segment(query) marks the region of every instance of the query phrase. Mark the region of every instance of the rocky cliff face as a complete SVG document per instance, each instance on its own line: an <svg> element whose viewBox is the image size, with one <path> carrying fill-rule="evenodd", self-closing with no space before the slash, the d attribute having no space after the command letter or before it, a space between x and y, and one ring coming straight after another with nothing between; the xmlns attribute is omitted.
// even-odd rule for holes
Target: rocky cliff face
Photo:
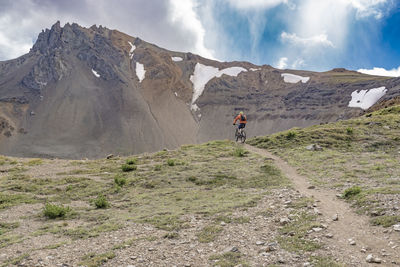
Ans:
<svg viewBox="0 0 400 267"><path fill-rule="evenodd" d="M115 30L95 26L84 28L76 24L66 24L63 28L58 21L51 28L41 32L35 44L29 53L16 59L0 63L0 153L22 156L40 156L73 158L92 157L101 157L109 153L128 154L176 147L182 144L200 142L212 139L231 138L233 130L231 125L233 117L239 110L246 111L249 121L247 131L250 136L266 134L295 127L307 126L356 116L364 111L360 108L348 107L354 92L366 91L367 99L370 89L385 87L381 100L387 102L400 96L400 80L366 75L342 69L338 69L323 73L275 69L269 66L256 66L247 62L220 62L209 60L193 54L169 51Z"/></svg>

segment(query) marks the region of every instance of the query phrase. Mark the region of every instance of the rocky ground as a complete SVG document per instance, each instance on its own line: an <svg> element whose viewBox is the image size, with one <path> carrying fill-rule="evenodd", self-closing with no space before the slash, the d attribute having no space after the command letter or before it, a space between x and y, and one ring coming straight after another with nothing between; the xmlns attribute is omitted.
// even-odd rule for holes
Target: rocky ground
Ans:
<svg viewBox="0 0 400 267"><path fill-rule="evenodd" d="M214 144L188 147L181 150L137 157L137 173L125 176L127 183L120 188L107 193L107 186L98 189L109 195L110 207L106 209L95 209L89 200L98 192L77 191L72 196L61 188L69 188L64 179L69 179L69 185L85 178L99 185L120 171L112 169L127 160L119 158L96 161L75 161L3 158L2 171L0 257L3 266L230 266L360 266L378 264L387 266L399 264L398 251L400 233L393 228L372 227L365 218L355 214L348 204L321 188L316 189L284 162L265 151L248 146L241 148L227 141ZM220 168L218 173L223 173L238 163L251 164L237 173L229 173L233 176L251 180L250 175L258 175L257 168L272 168L262 178L270 181L266 184L254 179L255 185L244 186L242 180L239 187L247 196L237 195L236 188L218 179L218 185L200 179L210 176L209 167ZM197 195L179 211L179 221L174 221L174 217L162 218L162 214L172 214L176 207L172 204L188 197L177 193L191 188L190 183L183 183L176 175L186 176L192 161L196 163L191 170L198 168L206 172L206 176L197 175L197 185L208 194L203 200L199 192L191 190L187 193ZM134 188L132 181L141 175L157 175L152 169L167 168L164 178L178 179L180 183L173 183L174 192L164 192L154 179L155 186ZM135 198L127 192L133 189L156 192L160 194L173 194L174 201L168 204L169 198L153 199L159 209L155 215L134 208L125 212L120 212L131 205L144 206L149 194L130 202L128 198ZM46 218L43 213L45 199L58 203L64 203L73 210L72 214L56 219ZM214 190L223 190L226 195L212 203L204 201L219 192ZM174 158L177 165L157 164L170 157ZM22 198L22 192L35 194L34 199ZM58 182L47 180L47 187L42 180L51 177ZM179 165L183 155L187 163ZM274 163L282 170L283 174L274 168ZM13 199L6 198L6 190L9 196L15 195ZM15 201L16 195L20 195L20 202ZM33 185L42 185L41 191ZM135 217L133 212L140 213L140 217ZM213 204L223 208L213 209ZM221 162L226 165L226 169L220 166ZM278 182L270 183L276 177ZM122 202L129 202L125 207Z"/></svg>
<svg viewBox="0 0 400 267"><path fill-rule="evenodd" d="M354 120L302 129L294 129L276 135L249 140L250 145L236 144L230 141L216 141L198 145L187 145L175 150L169 150L127 158L109 155L108 159L94 160L82 160L36 159L0 157L0 266L375 266L400 266L400 218L398 213L399 181L399 108L389 108Z"/></svg>

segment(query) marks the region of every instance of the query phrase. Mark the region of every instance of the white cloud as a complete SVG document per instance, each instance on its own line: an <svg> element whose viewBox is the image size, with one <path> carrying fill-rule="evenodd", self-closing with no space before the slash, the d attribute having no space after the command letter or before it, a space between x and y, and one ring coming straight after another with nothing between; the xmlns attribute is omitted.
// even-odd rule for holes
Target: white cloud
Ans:
<svg viewBox="0 0 400 267"><path fill-rule="evenodd" d="M296 59L291 65L291 66L293 69L297 69L302 67L306 64L305 63L304 59L300 58Z"/></svg>
<svg viewBox="0 0 400 267"><path fill-rule="evenodd" d="M400 77L400 66L396 69L387 70L383 68L375 67L372 69L361 69L357 70L358 72L371 75L383 76L392 77Z"/></svg>
<svg viewBox="0 0 400 267"><path fill-rule="evenodd" d="M176 25L181 25L184 29L191 33L195 40L193 52L197 53L207 58L214 58L212 51L205 47L205 30L194 9L196 4L195 0L170 0L171 8L171 21Z"/></svg>
<svg viewBox="0 0 400 267"><path fill-rule="evenodd" d="M310 46L322 45L323 46L334 47L333 43L329 40L328 39L326 34L321 34L305 38L300 37L298 36L294 33L291 34L286 32L282 32L281 35L281 39L283 42L287 42L291 43L295 45Z"/></svg>
<svg viewBox="0 0 400 267"><path fill-rule="evenodd" d="M73 0L65 1L43 0L1 0L0 19L0 60L12 59L28 52L42 29L48 28L59 19L62 25L68 22L75 22L85 27L89 27L94 24L101 25L111 29L117 29L128 34L158 45L170 50L192 52L209 58L213 58L213 51L205 46L205 32L201 22L196 15L197 0L151 0L121 0L117 1L99 0Z"/></svg>
<svg viewBox="0 0 400 267"><path fill-rule="evenodd" d="M288 59L287 57L281 57L277 63L275 65L276 68L281 69L286 69L288 65L287 63Z"/></svg>
<svg viewBox="0 0 400 267"><path fill-rule="evenodd" d="M379 19L383 17L383 10L381 9L382 5L386 4L388 0L343 0L346 4L346 2L356 9L358 19L359 18L373 16L377 19Z"/></svg>
<svg viewBox="0 0 400 267"><path fill-rule="evenodd" d="M294 4L291 1L287 0L227 0L228 3L232 6L238 9L267 9L272 8L281 4L287 4L290 8L294 8Z"/></svg>

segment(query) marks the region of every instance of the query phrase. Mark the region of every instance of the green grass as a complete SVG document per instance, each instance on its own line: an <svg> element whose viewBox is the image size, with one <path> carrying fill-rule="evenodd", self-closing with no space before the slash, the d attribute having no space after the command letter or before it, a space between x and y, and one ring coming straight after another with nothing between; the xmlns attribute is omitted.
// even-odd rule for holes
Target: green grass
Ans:
<svg viewBox="0 0 400 267"><path fill-rule="evenodd" d="M99 254L91 253L83 257L81 263L80 261L80 265L86 266L89 267L96 267L100 266L104 264L109 260L114 258L116 256L114 252L110 251L102 254Z"/></svg>
<svg viewBox="0 0 400 267"><path fill-rule="evenodd" d="M19 234L6 233L1 235L0 236L0 248L6 247L14 244L22 242L25 238L23 235Z"/></svg>
<svg viewBox="0 0 400 267"><path fill-rule="evenodd" d="M116 185L121 187L125 185L127 181L125 177L121 176L116 176L114 179L114 181Z"/></svg>
<svg viewBox="0 0 400 267"><path fill-rule="evenodd" d="M247 151L242 147L238 146L240 147L237 147L234 151L233 155L236 157L245 157L248 152L249 151Z"/></svg>
<svg viewBox="0 0 400 267"><path fill-rule="evenodd" d="M310 258L310 262L316 267L343 267L346 265L338 263L336 260L329 257L315 256L314 256Z"/></svg>
<svg viewBox="0 0 400 267"><path fill-rule="evenodd" d="M389 227L398 223L400 223L400 216L398 215L386 215L382 216L371 219L371 223L374 225L380 225L384 227Z"/></svg>
<svg viewBox="0 0 400 267"><path fill-rule="evenodd" d="M49 203L46 203L43 209L43 214L47 217L51 219L60 218L64 217L67 213L71 211L71 208L69 207L65 207L62 205L57 205Z"/></svg>
<svg viewBox="0 0 400 267"><path fill-rule="evenodd" d="M21 261L29 257L29 254L27 253L23 253L22 255L12 258L7 259L7 260L0 265L2 267L11 266L15 265L14 266L18 265Z"/></svg>
<svg viewBox="0 0 400 267"><path fill-rule="evenodd" d="M358 186L354 186L350 188L348 188L346 189L343 194L342 197L346 199L350 199L357 195L361 193L361 188Z"/></svg>
<svg viewBox="0 0 400 267"><path fill-rule="evenodd" d="M121 167L122 171L125 172L129 172L133 171L137 169L137 166L135 165L127 164L123 164Z"/></svg>
<svg viewBox="0 0 400 267"><path fill-rule="evenodd" d="M175 164L175 159L167 159L167 165L170 166L175 166L176 162Z"/></svg>
<svg viewBox="0 0 400 267"><path fill-rule="evenodd" d="M321 248L321 244L318 243L308 238L307 231L315 227L320 226L320 224L317 220L317 216L313 214L307 213L307 207L313 202L311 198L302 197L294 201L290 204L290 207L293 208L292 214L294 215L291 221L287 224L282 226L278 231L282 234L276 238L281 247L289 251L300 253L314 251Z"/></svg>
<svg viewBox="0 0 400 267"><path fill-rule="evenodd" d="M233 141L215 141L199 145L188 145L177 149L142 155L132 158L117 158L109 160L77 161L63 163L66 170L50 177L45 175L38 177L30 169L45 168L50 162L45 160L39 165L12 166L8 174L0 178L0 208L6 209L27 203L57 203L56 207L47 207L48 218L62 218L62 220L47 220L44 226L34 230L27 238L48 234L52 234L58 237L66 237L74 240L94 237L123 228L129 222L150 224L169 233L165 238L179 238L179 231L190 225L187 219L193 216L208 220L218 229L213 218L225 214L230 214L237 209L254 207L262 197L278 187L290 187L289 180L268 161L258 155L246 151L245 157L235 157L234 153L238 147ZM4 242L5 246L22 241L22 237L3 231ZM231 215L229 224L249 223L250 217L235 217ZM206 233L211 228L205 228L199 236L203 241L219 234L210 232ZM134 171L126 172L122 171L122 165L141 166ZM61 207L75 207L68 213ZM99 207L105 207L104 203L112 204L106 210ZM42 215L40 209L34 217ZM173 166L169 166L168 160L173 161Z"/></svg>
<svg viewBox="0 0 400 267"><path fill-rule="evenodd" d="M126 164L131 165L136 165L138 163L138 159L136 158L130 158L126 160Z"/></svg>
<svg viewBox="0 0 400 267"><path fill-rule="evenodd" d="M228 267L241 266L246 267L244 266L249 266L243 258L241 254L238 252L226 252L222 254L212 255L210 258L211 261L213 261L213 266Z"/></svg>
<svg viewBox="0 0 400 267"><path fill-rule="evenodd" d="M0 222L0 235L2 235L7 232L19 227L20 225L20 223L18 222L9 223L5 222Z"/></svg>
<svg viewBox="0 0 400 267"><path fill-rule="evenodd" d="M41 159L32 159L27 162L23 164L30 166L41 165L43 164L43 160Z"/></svg>
<svg viewBox="0 0 400 267"><path fill-rule="evenodd" d="M208 243L214 241L223 230L223 227L218 225L207 225L209 226L205 226L197 235L198 241L201 243Z"/></svg>
<svg viewBox="0 0 400 267"><path fill-rule="evenodd" d="M400 191L400 166L399 162L400 158L400 106L394 106L367 114L358 118L304 128L297 128L263 137L252 138L246 142L251 145L267 149L284 159L291 165L295 167L300 174L306 176L314 185L329 188L334 188L353 204L358 213L369 213L377 207L384 206L385 212L392 212L392 207L383 203L385 198L379 196L383 194L392 196L391 198L399 200L398 195ZM305 148L311 144L316 144L322 147L323 151L310 151ZM400 211L395 211L395 215L400 215Z"/></svg>
<svg viewBox="0 0 400 267"><path fill-rule="evenodd" d="M105 196L103 195L99 195L94 201L94 203L96 207L97 208L104 209L109 207L110 205Z"/></svg>

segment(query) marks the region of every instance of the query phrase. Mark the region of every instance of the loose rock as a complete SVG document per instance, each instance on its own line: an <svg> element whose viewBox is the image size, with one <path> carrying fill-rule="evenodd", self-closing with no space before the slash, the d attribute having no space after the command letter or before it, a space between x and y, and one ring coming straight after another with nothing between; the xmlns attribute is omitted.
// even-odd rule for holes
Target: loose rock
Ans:
<svg viewBox="0 0 400 267"><path fill-rule="evenodd" d="M306 149L312 151L322 151L323 149L322 147L316 144L312 144L308 146L307 145Z"/></svg>
<svg viewBox="0 0 400 267"><path fill-rule="evenodd" d="M382 261L380 258L376 257L376 258L371 254L370 254L366 257L366 261L369 263L381 263Z"/></svg>

